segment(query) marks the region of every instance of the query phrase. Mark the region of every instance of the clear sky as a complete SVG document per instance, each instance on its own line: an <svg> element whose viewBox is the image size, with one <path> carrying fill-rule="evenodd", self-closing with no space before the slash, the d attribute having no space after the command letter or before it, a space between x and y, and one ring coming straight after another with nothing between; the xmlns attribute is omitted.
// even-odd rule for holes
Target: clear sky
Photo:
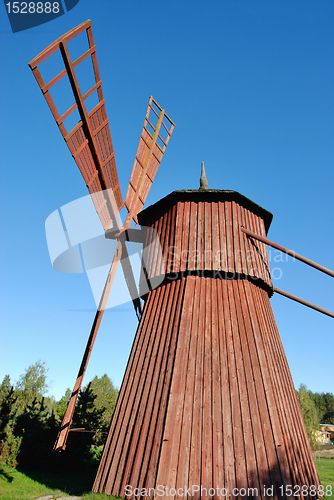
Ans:
<svg viewBox="0 0 334 500"><path fill-rule="evenodd" d="M81 0L74 9L60 18L36 28L13 34L3 6L0 16L1 68L1 252L1 325L0 380L8 373L14 383L27 367L39 360L45 361L52 393L58 400L73 385L95 313L95 304L86 274L60 274L51 267L45 237L45 220L55 210L87 193L85 183L65 144L27 63L58 37L87 19L91 19L123 198L126 190L149 98L151 93L176 124L174 131L146 204L150 205L173 190L198 188L201 160L205 163L210 188L237 190L274 214L269 238L333 270L334 105L333 38L334 5L332 0L199 0L141 1ZM334 392L334 365L333 360L334 320L276 294L271 301L296 388L303 382L311 391ZM84 382L107 373L119 388L137 325L132 303L105 312ZM277 254L272 253L271 268L279 268L273 285L334 312L334 279L298 262L277 262Z"/></svg>

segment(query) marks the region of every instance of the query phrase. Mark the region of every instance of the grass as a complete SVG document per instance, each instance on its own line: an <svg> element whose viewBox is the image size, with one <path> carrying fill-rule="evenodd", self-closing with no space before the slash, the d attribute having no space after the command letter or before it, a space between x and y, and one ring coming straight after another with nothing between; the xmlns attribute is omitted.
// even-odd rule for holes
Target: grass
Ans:
<svg viewBox="0 0 334 500"><path fill-rule="evenodd" d="M25 470L24 472L0 463L0 500L34 500L40 496L51 495L56 497L73 495L80 496L85 500L110 500L113 498L104 494L96 494L91 492L91 488L93 483L96 472L95 468L88 469L83 472L69 473L34 471Z"/></svg>
<svg viewBox="0 0 334 500"><path fill-rule="evenodd" d="M14 468L0 464L0 500L34 500L40 496L49 495L58 496L78 495L82 496L83 500L110 500L114 498L103 494L97 494L90 491L95 477L96 469L92 468L88 469L83 472L71 473L66 473L35 471L19 471ZM321 483L325 488L328 485L332 487L332 495L325 496L325 499L334 499L334 459L316 459L316 463Z"/></svg>
<svg viewBox="0 0 334 500"><path fill-rule="evenodd" d="M315 460L316 466L318 471L321 484L325 487L328 485L332 487L332 495L326 495L325 498L327 499L334 498L334 459L329 459L321 458L320 460L318 459Z"/></svg>
<svg viewBox="0 0 334 500"><path fill-rule="evenodd" d="M34 480L13 468L5 465L0 465L0 496L1 500L29 500L37 498L39 496L51 494L55 495L63 493L58 489L53 489L49 488L35 480Z"/></svg>

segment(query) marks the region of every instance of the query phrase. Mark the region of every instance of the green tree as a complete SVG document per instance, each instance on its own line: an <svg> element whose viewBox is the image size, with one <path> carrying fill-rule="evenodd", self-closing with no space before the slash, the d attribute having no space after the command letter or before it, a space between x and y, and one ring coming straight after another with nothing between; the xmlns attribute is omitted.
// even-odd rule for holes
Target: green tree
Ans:
<svg viewBox="0 0 334 500"><path fill-rule="evenodd" d="M25 373L21 375L16 385L17 403L19 412L23 412L26 407L32 404L35 399L41 401L48 389L48 386L46 380L46 375L47 371L45 367L45 362L38 361L33 365L29 366L29 368L25 370Z"/></svg>
<svg viewBox="0 0 334 500"><path fill-rule="evenodd" d="M309 390L308 392L316 407L317 408L320 420L320 423L334 423L334 395L331 393L313 393Z"/></svg>
<svg viewBox="0 0 334 500"><path fill-rule="evenodd" d="M83 428L88 431L96 431L99 429L100 415L100 411L97 409L95 404L96 396L91 388L91 382L80 392L78 399L75 410L73 421L73 427Z"/></svg>
<svg viewBox="0 0 334 500"><path fill-rule="evenodd" d="M16 436L14 432L16 421L16 412L15 408L16 398L13 386L11 385L9 376L6 375L0 387L0 460L9 465L16 465L17 461L17 455L18 455L21 443L21 438Z"/></svg>
<svg viewBox="0 0 334 500"><path fill-rule="evenodd" d="M0 386L0 404L8 395L11 391L12 387L12 385L10 381L10 376L8 375L6 375L3 380Z"/></svg>
<svg viewBox="0 0 334 500"><path fill-rule="evenodd" d="M301 384L297 392L297 396L301 410L307 433L309 439L312 447L315 448L316 446L315 432L319 431L319 422L320 424L319 415L316 406L305 385Z"/></svg>
<svg viewBox="0 0 334 500"><path fill-rule="evenodd" d="M331 393L323 393L321 394L324 400L324 404L325 410L323 414L322 416L321 414L321 423L334 423L334 395Z"/></svg>
<svg viewBox="0 0 334 500"><path fill-rule="evenodd" d="M95 396L94 405L99 413L99 427L101 431L105 432L108 430L113 412L114 412L118 396L118 392L110 379L106 373L103 376L99 378L96 375L90 384L90 388L92 392Z"/></svg>
<svg viewBox="0 0 334 500"><path fill-rule="evenodd" d="M50 457L52 448L57 432L57 425L53 414L45 404L45 398L40 399L35 397L33 401L25 407L24 412L18 416L16 425L15 432L22 440L18 457L18 462L22 465L37 465L45 464Z"/></svg>

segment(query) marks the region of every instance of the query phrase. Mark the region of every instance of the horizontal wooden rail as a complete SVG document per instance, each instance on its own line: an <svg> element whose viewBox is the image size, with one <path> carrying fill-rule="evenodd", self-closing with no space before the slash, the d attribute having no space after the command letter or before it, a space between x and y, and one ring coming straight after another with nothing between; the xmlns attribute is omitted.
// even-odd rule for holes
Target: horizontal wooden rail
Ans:
<svg viewBox="0 0 334 500"><path fill-rule="evenodd" d="M274 292L276 292L284 296L293 300L309 307L315 310L331 317L334 318L334 313L331 312L317 306L300 298L289 293L281 290L275 287L274 288Z"/></svg>
<svg viewBox="0 0 334 500"><path fill-rule="evenodd" d="M253 238L258 240L295 258L301 261L318 270L319 270L332 277L334 277L334 272L314 262L309 259L304 257L297 253L273 242L264 237L261 236L241 226L241 231Z"/></svg>
<svg viewBox="0 0 334 500"><path fill-rule="evenodd" d="M104 434L109 434L106 432L97 430L95 431L87 430L84 428L72 428L71 427L70 432L77 432L86 433L97 434L95 433Z"/></svg>

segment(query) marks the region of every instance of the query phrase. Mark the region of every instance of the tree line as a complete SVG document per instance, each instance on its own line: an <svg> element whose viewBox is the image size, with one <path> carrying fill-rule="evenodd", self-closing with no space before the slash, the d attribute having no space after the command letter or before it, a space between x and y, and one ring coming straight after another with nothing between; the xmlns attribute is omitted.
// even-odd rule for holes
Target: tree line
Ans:
<svg viewBox="0 0 334 500"><path fill-rule="evenodd" d="M100 456L117 399L118 393L111 380L106 374L99 378L95 376L93 380L80 391L72 424L72 428L83 428L91 432L85 433L70 432L65 452L59 453L51 453L61 423L71 394L70 388L66 390L65 394L58 402L54 398L45 396L48 390L47 377L47 370L43 362L39 361L28 367L16 383L12 384L9 374L5 376L0 386L0 461L9 465L22 467L50 465L54 467L58 465L69 466L86 464L96 461Z"/></svg>
<svg viewBox="0 0 334 500"><path fill-rule="evenodd" d="M9 374L5 376L0 386L0 461L13 466L38 467L44 465L72 467L91 463L99 459L119 393L106 373L101 378L96 377L80 391L71 428L83 428L91 432L86 433L70 432L65 452L52 454L51 452L72 392L68 389L59 401L45 395L48 390L46 364L39 361L28 367L16 383L12 385ZM334 424L334 395L330 393L311 393L303 383L297 392L297 396L301 409L306 428L311 444L314 444L314 431L319 430L319 423Z"/></svg>

